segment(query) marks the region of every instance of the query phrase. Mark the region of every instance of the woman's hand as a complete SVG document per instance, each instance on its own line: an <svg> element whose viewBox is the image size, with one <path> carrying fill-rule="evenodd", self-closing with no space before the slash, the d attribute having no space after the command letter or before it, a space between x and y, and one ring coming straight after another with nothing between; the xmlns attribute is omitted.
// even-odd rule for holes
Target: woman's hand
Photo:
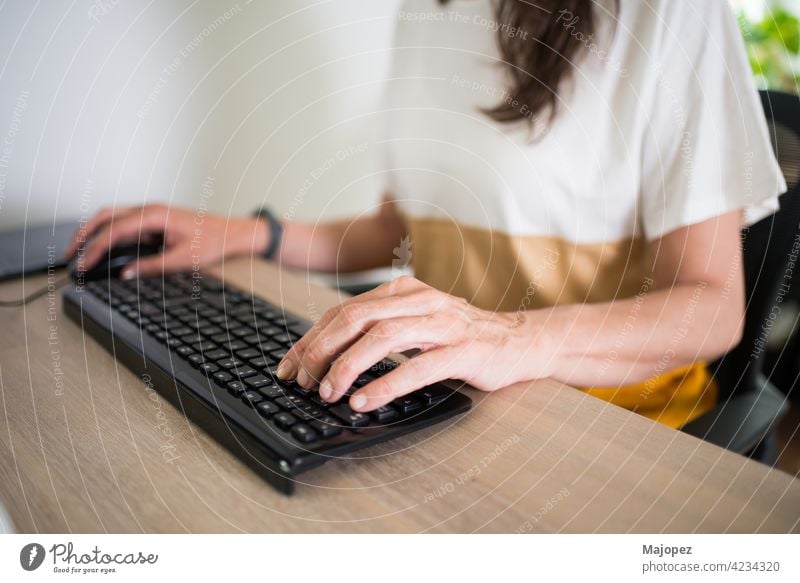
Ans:
<svg viewBox="0 0 800 583"><path fill-rule="evenodd" d="M277 373L282 379L295 379L302 387L311 388L320 381L320 396L333 403L341 398L359 375L390 353L416 349L421 352L390 372L371 382L351 396L350 405L355 411L369 411L388 403L394 399L437 381L448 379L464 380L481 390L492 391L517 381L549 376L547 355L534 347L529 328L523 329L514 314L490 312L476 308L464 300L436 290L411 277L402 277L354 298L325 313L318 323L292 347L280 364Z"/></svg>
<svg viewBox="0 0 800 583"><path fill-rule="evenodd" d="M174 208L159 203L140 207L121 207L102 210L89 220L84 228L75 234L66 251L67 258L73 258L84 243L82 270L88 270L114 245L147 240L154 235L164 235L164 252L159 255L143 257L129 265L123 270L121 277L125 279L140 276L145 277L168 271L195 269L218 261L225 257L251 253L253 249L263 249L266 245L269 227L265 221L252 218L229 218L205 212Z"/></svg>

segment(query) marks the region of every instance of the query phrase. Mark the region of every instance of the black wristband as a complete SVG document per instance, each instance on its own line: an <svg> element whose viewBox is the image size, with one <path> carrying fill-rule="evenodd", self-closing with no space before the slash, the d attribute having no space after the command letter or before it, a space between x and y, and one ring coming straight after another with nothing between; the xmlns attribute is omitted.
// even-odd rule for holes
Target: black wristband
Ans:
<svg viewBox="0 0 800 583"><path fill-rule="evenodd" d="M262 207L253 213L254 218L265 218L269 226L269 238L263 257L267 259L272 259L279 249L283 232L283 225L268 208Z"/></svg>

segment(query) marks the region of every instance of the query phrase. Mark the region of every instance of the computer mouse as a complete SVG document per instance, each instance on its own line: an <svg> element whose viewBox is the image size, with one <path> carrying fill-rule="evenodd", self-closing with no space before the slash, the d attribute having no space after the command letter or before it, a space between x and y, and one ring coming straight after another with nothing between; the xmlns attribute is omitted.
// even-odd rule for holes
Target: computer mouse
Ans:
<svg viewBox="0 0 800 583"><path fill-rule="evenodd" d="M161 242L151 243L141 242L137 243L123 244L113 247L91 268L82 272L78 270L77 257L68 265L68 272L74 280L93 281L118 277L125 266L140 257L160 253L163 249Z"/></svg>

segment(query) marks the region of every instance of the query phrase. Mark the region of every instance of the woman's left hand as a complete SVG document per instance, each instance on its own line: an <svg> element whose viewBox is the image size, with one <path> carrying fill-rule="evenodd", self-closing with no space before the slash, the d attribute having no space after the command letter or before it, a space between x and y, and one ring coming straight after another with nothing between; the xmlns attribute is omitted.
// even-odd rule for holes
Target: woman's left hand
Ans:
<svg viewBox="0 0 800 583"><path fill-rule="evenodd" d="M421 352L392 371L369 383L352 395L349 405L356 411L370 411L406 394L435 382L447 379L460 379L481 390L492 391L518 381L549 376L547 356L536 350L528 329L518 324L523 320L514 314L480 310L464 300L437 290L412 277L404 276L349 300L325 313L307 334L295 343L279 365L277 373L280 378L297 380L298 384L309 389L319 384L320 396L330 402L336 402L343 396L360 374L382 360L387 354L417 349Z"/></svg>

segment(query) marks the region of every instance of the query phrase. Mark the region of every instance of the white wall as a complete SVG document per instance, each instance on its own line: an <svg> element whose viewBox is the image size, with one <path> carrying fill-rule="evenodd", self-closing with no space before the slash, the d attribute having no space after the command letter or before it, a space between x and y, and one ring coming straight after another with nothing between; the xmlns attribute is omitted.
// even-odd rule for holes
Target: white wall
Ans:
<svg viewBox="0 0 800 583"><path fill-rule="evenodd" d="M169 201L192 206L200 205L204 184L213 183L209 209L243 214L262 203L306 219L355 213L378 199L381 177L370 177L381 159L373 142L377 123L370 113L379 107L381 80L385 74L397 0L161 0L157 1L113 0L40 1L6 0L0 10L0 228L80 216L107 205L147 201Z"/></svg>

